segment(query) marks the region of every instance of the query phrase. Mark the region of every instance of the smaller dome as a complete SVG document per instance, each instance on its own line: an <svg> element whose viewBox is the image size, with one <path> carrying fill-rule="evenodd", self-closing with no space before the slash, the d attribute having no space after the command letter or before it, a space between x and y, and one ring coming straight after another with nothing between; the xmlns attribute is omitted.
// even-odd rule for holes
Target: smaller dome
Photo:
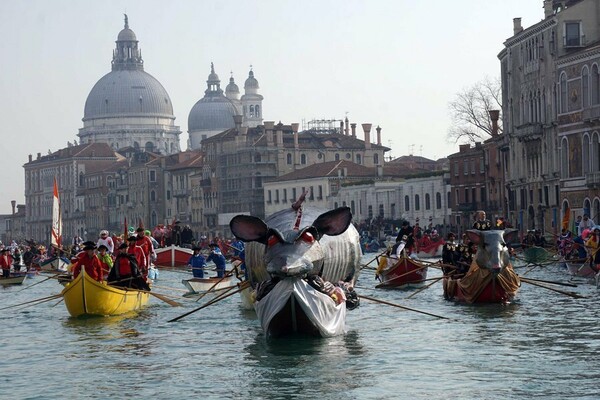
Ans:
<svg viewBox="0 0 600 400"><path fill-rule="evenodd" d="M203 131L223 131L235 127L233 116L239 114L232 101L221 95L222 96L205 97L200 100L193 106L188 118L188 132Z"/></svg>
<svg viewBox="0 0 600 400"><path fill-rule="evenodd" d="M254 78L254 74L252 70L250 70L249 75L249 76L246 80L244 86L245 89L258 89L259 87L258 81Z"/></svg>
<svg viewBox="0 0 600 400"><path fill-rule="evenodd" d="M125 28L119 32L117 40L120 41L137 41L137 39L135 34L132 30L128 28Z"/></svg>
<svg viewBox="0 0 600 400"><path fill-rule="evenodd" d="M239 88L235 82L233 77L231 77L229 83L226 87L226 93L239 93Z"/></svg>

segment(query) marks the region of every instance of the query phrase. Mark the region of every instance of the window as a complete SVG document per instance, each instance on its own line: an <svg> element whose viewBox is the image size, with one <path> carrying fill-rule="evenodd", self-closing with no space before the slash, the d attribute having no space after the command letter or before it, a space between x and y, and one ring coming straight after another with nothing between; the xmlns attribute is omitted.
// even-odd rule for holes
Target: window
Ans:
<svg viewBox="0 0 600 400"><path fill-rule="evenodd" d="M351 210L352 214L355 214L356 210L355 212L355 201L353 200L351 200Z"/></svg>
<svg viewBox="0 0 600 400"><path fill-rule="evenodd" d="M485 187L481 187L480 190L480 200L482 203L486 201L486 191Z"/></svg>
<svg viewBox="0 0 600 400"><path fill-rule="evenodd" d="M356 163L358 164L362 164L362 156L359 154L357 154L356 157Z"/></svg>
<svg viewBox="0 0 600 400"><path fill-rule="evenodd" d="M334 161L338 161L340 160L340 156L339 153L336 153L334 159L336 160Z"/></svg>
<svg viewBox="0 0 600 400"><path fill-rule="evenodd" d="M430 199L430 195L427 193L425 196L425 208L426 210L430 210L431 208Z"/></svg>
<svg viewBox="0 0 600 400"><path fill-rule="evenodd" d="M287 155L287 164L290 165L292 164L292 155L293 154L289 153Z"/></svg>
<svg viewBox="0 0 600 400"><path fill-rule="evenodd" d="M259 105L255 105L255 117L258 118L260 117L260 109Z"/></svg>
<svg viewBox="0 0 600 400"><path fill-rule="evenodd" d="M310 188L309 200L315 201L314 200L314 188L312 185Z"/></svg>
<svg viewBox="0 0 600 400"><path fill-rule="evenodd" d="M152 182L156 182L156 171L154 170L150 170L149 173L149 181Z"/></svg>
<svg viewBox="0 0 600 400"><path fill-rule="evenodd" d="M261 155L260 153L256 153L254 159L255 162L261 162Z"/></svg>
<svg viewBox="0 0 600 400"><path fill-rule="evenodd" d="M292 198L290 199L293 203L297 198L297 192L296 188L292 188Z"/></svg>
<svg viewBox="0 0 600 400"><path fill-rule="evenodd" d="M441 209L442 207L441 193L437 192L436 195L436 209Z"/></svg>
<svg viewBox="0 0 600 400"><path fill-rule="evenodd" d="M323 198L323 189L322 185L319 185L318 188L318 200L322 200Z"/></svg>
<svg viewBox="0 0 600 400"><path fill-rule="evenodd" d="M169 190L167 190L166 195L166 199L169 200L171 199L171 191Z"/></svg>
<svg viewBox="0 0 600 400"><path fill-rule="evenodd" d="M275 203L279 203L279 190L277 190L279 189L275 190Z"/></svg>
<svg viewBox="0 0 600 400"><path fill-rule="evenodd" d="M567 112L567 78L565 73L563 72L560 77L560 104L559 108L561 113L563 113Z"/></svg>
<svg viewBox="0 0 600 400"><path fill-rule="evenodd" d="M580 22L565 22L565 32L564 43L565 47L578 47L582 45L581 25Z"/></svg>
<svg viewBox="0 0 600 400"><path fill-rule="evenodd" d="M371 219L373 218L373 207L374 206L370 205L368 207L368 218Z"/></svg>
<svg viewBox="0 0 600 400"><path fill-rule="evenodd" d="M469 203L469 191L466 187L464 190L464 196L465 194L464 199L465 203Z"/></svg>
<svg viewBox="0 0 600 400"><path fill-rule="evenodd" d="M374 157L374 164L379 164L379 154L377 153L375 153L373 157Z"/></svg>
<svg viewBox="0 0 600 400"><path fill-rule="evenodd" d="M384 206L385 205L381 204L379 206L379 212L378 216L383 218L384 216Z"/></svg>
<svg viewBox="0 0 600 400"><path fill-rule="evenodd" d="M582 158L583 168L583 172L584 174L590 172L590 139L589 135L585 134L583 138Z"/></svg>
<svg viewBox="0 0 600 400"><path fill-rule="evenodd" d="M457 176L459 175L459 162L455 162L454 165L454 175Z"/></svg>
<svg viewBox="0 0 600 400"><path fill-rule="evenodd" d="M287 202L287 189L283 189L283 195L282 202Z"/></svg>
<svg viewBox="0 0 600 400"><path fill-rule="evenodd" d="M396 219L396 205L395 203L391 203L390 208L390 216L392 219Z"/></svg>
<svg viewBox="0 0 600 400"><path fill-rule="evenodd" d="M592 68L591 79L591 101L592 105L600 104L600 71L598 65L594 64Z"/></svg>
<svg viewBox="0 0 600 400"><path fill-rule="evenodd" d="M568 171L569 163L569 153L568 142L567 138L563 138L562 142L561 143L561 177L566 179L569 175L569 169Z"/></svg>
<svg viewBox="0 0 600 400"><path fill-rule="evenodd" d="M268 190L267 193L267 203L270 204L272 203L272 194L271 190Z"/></svg>
<svg viewBox="0 0 600 400"><path fill-rule="evenodd" d="M415 211L421 210L420 209L420 197L417 193L417 195L415 195Z"/></svg>
<svg viewBox="0 0 600 400"><path fill-rule="evenodd" d="M408 195L406 195L404 199L404 205L405 211L409 211L410 209L410 199Z"/></svg>
<svg viewBox="0 0 600 400"><path fill-rule="evenodd" d="M304 165L307 163L306 155L305 154L301 154L301 164Z"/></svg>
<svg viewBox="0 0 600 400"><path fill-rule="evenodd" d="M480 157L480 173L482 174L484 173L485 165L484 161L484 157Z"/></svg>
<svg viewBox="0 0 600 400"><path fill-rule="evenodd" d="M154 190L150 191L150 200L151 202L155 202L156 200L156 194Z"/></svg>
<svg viewBox="0 0 600 400"><path fill-rule="evenodd" d="M469 171L469 160L467 159L465 159L463 164L463 173L464 175L468 175Z"/></svg>
<svg viewBox="0 0 600 400"><path fill-rule="evenodd" d="M587 66L584 66L583 70L582 71L581 85L582 85L581 91L582 101L583 107L585 108L589 106L589 74Z"/></svg>

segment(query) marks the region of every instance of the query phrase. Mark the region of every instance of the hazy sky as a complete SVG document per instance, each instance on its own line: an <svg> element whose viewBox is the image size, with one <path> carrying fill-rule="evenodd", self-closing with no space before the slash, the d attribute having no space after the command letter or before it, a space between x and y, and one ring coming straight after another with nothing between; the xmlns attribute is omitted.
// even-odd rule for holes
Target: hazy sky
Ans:
<svg viewBox="0 0 600 400"><path fill-rule="evenodd" d="M128 14L130 27L138 38L146 71L159 80L168 92L173 103L176 120L182 131L182 150L187 146L187 120L190 109L203 95L212 61L225 88L232 70L241 91L251 64L263 95L263 119L288 123L314 119L343 119L347 113L351 122L369 122L382 127L383 144L391 147L393 156L409 154L413 144L414 154L436 159L458 151L458 145L447 140L450 119L448 104L456 93L487 76L499 76L498 54L505 39L512 36L512 18L522 17L524 27L530 26L543 18L542 0L378 0L210 1L190 0L152 1L2 0L0 5L0 49L2 56L0 72L0 109L3 149L0 165L3 177L0 193L0 213L9 213L11 199L24 204L24 174L22 166L31 153L56 151L75 139L82 122L85 101L93 85L109 71L117 34L123 27L123 12Z"/></svg>

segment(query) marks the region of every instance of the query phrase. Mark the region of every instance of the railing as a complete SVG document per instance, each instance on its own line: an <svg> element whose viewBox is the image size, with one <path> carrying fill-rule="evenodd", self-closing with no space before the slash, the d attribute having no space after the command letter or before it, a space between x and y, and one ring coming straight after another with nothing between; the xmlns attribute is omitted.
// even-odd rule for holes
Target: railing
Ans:
<svg viewBox="0 0 600 400"><path fill-rule="evenodd" d="M600 171L598 171L594 172L586 173L585 178L586 176L586 184L588 188L600 188Z"/></svg>
<svg viewBox="0 0 600 400"><path fill-rule="evenodd" d="M600 105L593 105L588 108L584 109L583 112L582 118L587 121L600 119Z"/></svg>

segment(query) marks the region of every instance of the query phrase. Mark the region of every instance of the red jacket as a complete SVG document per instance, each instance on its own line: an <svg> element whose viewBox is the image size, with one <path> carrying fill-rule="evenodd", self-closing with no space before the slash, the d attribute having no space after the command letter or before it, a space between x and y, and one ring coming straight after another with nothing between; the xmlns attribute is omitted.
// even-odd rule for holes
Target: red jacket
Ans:
<svg viewBox="0 0 600 400"><path fill-rule="evenodd" d="M102 265L98 258L95 254L91 257L86 253L78 255L78 259L73 267L73 277L76 278L80 273L82 267L84 267L87 274L93 279L97 281L103 281L103 276Z"/></svg>
<svg viewBox="0 0 600 400"><path fill-rule="evenodd" d="M148 268L147 267L146 257L144 253L144 251L140 246L134 245L136 246L129 246L127 249L127 253L135 255L138 266L140 271L145 278L147 275Z"/></svg>
<svg viewBox="0 0 600 400"><path fill-rule="evenodd" d="M1 269L6 269L10 270L10 268L13 262L12 256L6 253L4 255L0 256L0 265Z"/></svg>
<svg viewBox="0 0 600 400"><path fill-rule="evenodd" d="M142 248L143 251L148 261L153 250L153 247L152 242L148 236L142 236L144 237L139 237L136 241L136 245Z"/></svg>

